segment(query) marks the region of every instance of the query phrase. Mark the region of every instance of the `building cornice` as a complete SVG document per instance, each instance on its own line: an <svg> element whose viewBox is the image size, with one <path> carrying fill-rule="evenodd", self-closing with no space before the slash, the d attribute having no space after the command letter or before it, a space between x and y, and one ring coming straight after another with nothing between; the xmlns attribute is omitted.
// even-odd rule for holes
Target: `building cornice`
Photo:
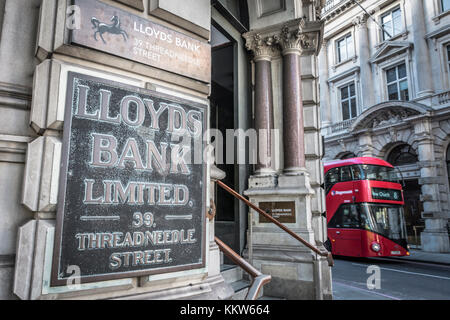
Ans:
<svg viewBox="0 0 450 320"><path fill-rule="evenodd" d="M330 20L342 13L346 11L350 8L355 6L355 4L353 0L330 0L332 1L327 1L328 5L327 4L322 8L321 17L324 20ZM365 0L359 0L361 2Z"/></svg>

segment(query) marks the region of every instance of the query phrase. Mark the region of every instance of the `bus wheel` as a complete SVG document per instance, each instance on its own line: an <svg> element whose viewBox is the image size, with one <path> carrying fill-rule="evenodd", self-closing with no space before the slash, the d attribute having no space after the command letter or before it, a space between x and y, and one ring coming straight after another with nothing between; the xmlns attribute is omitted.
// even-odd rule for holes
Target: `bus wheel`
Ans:
<svg viewBox="0 0 450 320"><path fill-rule="evenodd" d="M326 251L330 252L332 251L332 247L331 242L329 238L327 238L327 239L323 244L323 246L328 250Z"/></svg>

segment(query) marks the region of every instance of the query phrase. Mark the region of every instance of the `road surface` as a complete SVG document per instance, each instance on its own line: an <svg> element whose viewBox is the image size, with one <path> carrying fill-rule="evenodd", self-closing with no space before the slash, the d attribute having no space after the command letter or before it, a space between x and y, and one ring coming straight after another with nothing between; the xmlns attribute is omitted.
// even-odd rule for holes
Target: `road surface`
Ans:
<svg viewBox="0 0 450 320"><path fill-rule="evenodd" d="M335 265L332 269L333 285L333 299L338 300L409 300L413 299L438 300L450 300L450 266L402 260L394 260L387 258L378 258L376 259L339 257L335 256Z"/></svg>

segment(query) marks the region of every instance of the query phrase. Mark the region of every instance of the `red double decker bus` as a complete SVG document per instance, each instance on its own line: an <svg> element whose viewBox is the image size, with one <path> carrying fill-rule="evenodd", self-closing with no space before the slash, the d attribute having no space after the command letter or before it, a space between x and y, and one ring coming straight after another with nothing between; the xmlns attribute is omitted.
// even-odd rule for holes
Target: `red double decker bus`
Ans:
<svg viewBox="0 0 450 320"><path fill-rule="evenodd" d="M360 157L343 160L332 161L324 164L328 234L327 246L331 246L331 254L344 256L361 257L404 256L409 254L407 243L406 227L403 209L404 204L402 186L393 166L384 160L368 157Z"/></svg>

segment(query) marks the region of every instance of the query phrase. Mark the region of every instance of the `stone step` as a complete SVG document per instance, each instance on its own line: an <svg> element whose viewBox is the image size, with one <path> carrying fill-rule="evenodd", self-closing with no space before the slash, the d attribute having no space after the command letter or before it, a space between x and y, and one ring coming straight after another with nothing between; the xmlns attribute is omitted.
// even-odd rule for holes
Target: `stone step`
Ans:
<svg viewBox="0 0 450 320"><path fill-rule="evenodd" d="M235 293L232 297L231 299L234 300L244 300L248 292L250 285L250 281L244 280L240 280L232 283L231 282L231 287L232 287Z"/></svg>
<svg viewBox="0 0 450 320"><path fill-rule="evenodd" d="M226 283L230 285L235 293L231 298L233 300L244 300L250 285L250 281L244 279L244 275L243 270L239 267L235 265L221 264L221 273Z"/></svg>
<svg viewBox="0 0 450 320"><path fill-rule="evenodd" d="M248 292L251 283L249 280L245 279L243 271L241 268L235 265L221 264L221 273L226 283L231 286L235 293L231 298L233 300L244 300ZM269 296L261 296L256 300L287 300L284 298L275 297Z"/></svg>
<svg viewBox="0 0 450 320"><path fill-rule="evenodd" d="M226 283L230 284L232 283L243 279L243 272L241 268L235 265L227 265L223 264L225 265L221 265L221 273Z"/></svg>

